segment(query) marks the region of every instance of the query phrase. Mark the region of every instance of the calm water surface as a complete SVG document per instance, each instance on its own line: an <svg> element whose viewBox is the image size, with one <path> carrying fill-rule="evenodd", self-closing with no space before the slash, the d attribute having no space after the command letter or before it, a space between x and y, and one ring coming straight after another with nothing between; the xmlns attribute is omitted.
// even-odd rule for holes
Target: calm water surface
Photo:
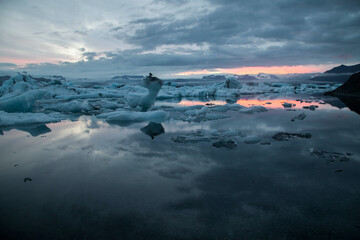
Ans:
<svg viewBox="0 0 360 240"><path fill-rule="evenodd" d="M125 127L83 117L76 121L64 121L44 126L28 126L7 131L0 138L0 239L360 239L360 116L342 105L335 99L321 99L311 103L296 101L298 96L285 96L273 99L245 98L237 102L243 105L264 105L272 110L255 114L225 113L232 118L202 123L190 123L179 121L169 121L162 123L165 133L152 138L141 131L148 123L137 123ZM269 145L239 143L235 149L214 148L211 142L184 144L173 142L170 138L199 129L230 129L241 129L247 136L255 136L270 141ZM279 132L312 133L311 139L294 138L287 141L276 141L270 137ZM335 158L331 161L311 154L309 148L345 154L349 160L343 161ZM192 105L205 102L198 100L183 100L177 105ZM289 121L302 112L308 116L303 120ZM283 101L297 105L289 111L282 106ZM314 104L319 107L313 112L302 107ZM25 177L33 180L24 182ZM214 102L219 105L225 101Z"/></svg>

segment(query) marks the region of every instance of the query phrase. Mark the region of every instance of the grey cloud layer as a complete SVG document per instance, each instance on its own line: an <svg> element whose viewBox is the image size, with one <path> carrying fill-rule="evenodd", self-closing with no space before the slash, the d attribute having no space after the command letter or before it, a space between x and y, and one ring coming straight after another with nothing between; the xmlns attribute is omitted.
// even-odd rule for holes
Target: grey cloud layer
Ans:
<svg viewBox="0 0 360 240"><path fill-rule="evenodd" d="M175 71L218 68L230 68L248 66L299 65L356 62L360 60L360 49L357 44L360 40L360 2L332 0L328 1L301 1L291 0L259 1L211 0L207 2L195 1L169 1L157 0L147 9L134 10L134 15L126 20L115 19L101 25L102 31L93 31L93 34L105 34L108 41L113 41L116 47L116 40L133 46L127 50L97 51L82 52L78 54L85 60L77 63L64 63L59 66L53 66L54 69L81 68L85 71L92 69L102 70L109 69L125 72L131 67L135 72L139 69L170 67ZM92 31L87 31L79 25L73 31L79 36L89 35ZM51 64L29 65L29 69L48 69ZM164 52L158 49L165 46L169 46ZM89 49L85 40L83 48ZM96 57L106 55L108 59ZM108 7L101 10L109 11ZM57 33L61 31L52 31Z"/></svg>

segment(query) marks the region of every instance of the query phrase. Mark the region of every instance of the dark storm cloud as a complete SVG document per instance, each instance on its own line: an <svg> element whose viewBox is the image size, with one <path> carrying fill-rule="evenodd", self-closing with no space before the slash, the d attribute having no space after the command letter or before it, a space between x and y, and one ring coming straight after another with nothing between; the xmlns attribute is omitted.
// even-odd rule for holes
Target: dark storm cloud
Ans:
<svg viewBox="0 0 360 240"><path fill-rule="evenodd" d="M0 70L7 70L9 69L18 67L17 65L13 63L1 62L0 63ZM0 73L3 74L7 74L5 73Z"/></svg>
<svg viewBox="0 0 360 240"><path fill-rule="evenodd" d="M81 55L87 60L90 61L94 60L94 57L98 56L98 53L94 52L85 52ZM84 50L80 49L81 51L85 51L85 49L83 48Z"/></svg>
<svg viewBox="0 0 360 240"><path fill-rule="evenodd" d="M1 62L0 64L0 68L9 67L17 67L17 65L13 63L11 63Z"/></svg>
<svg viewBox="0 0 360 240"><path fill-rule="evenodd" d="M136 30L134 35L128 36L128 41L137 43L146 49L165 44L201 43L205 42L213 44L243 44L251 40L251 38L260 38L266 40L286 41L293 40L310 44L316 43L331 44L347 44L351 43L356 44L355 39L359 40L360 33L356 31L360 26L360 5L358 1L316 1L315 3L312 1L259 1L254 2L242 1L212 1L220 4L216 10L206 15L174 21L170 21L164 18L155 22L149 21L148 24Z"/></svg>
<svg viewBox="0 0 360 240"><path fill-rule="evenodd" d="M322 1L308 1L284 0L266 1L210 0L206 3L209 7L197 12L195 8L180 11L176 14L156 14L156 8L152 9L154 14L140 14L126 22L120 21L101 26L107 29L105 38L123 42L135 46L130 50L120 50L86 53L82 53L82 59L88 60L75 63L61 63L59 68L65 68L79 67L85 69L111 69L120 71L134 69L171 67L176 72L188 70L220 68L233 68L247 66L306 65L314 64L347 63L343 61L356 62L360 60L360 49L357 45L360 41L360 1L342 1L338 0ZM158 0L153 2L159 8L167 8L171 7L175 9L187 4L199 4L188 1L168 1ZM76 34L90 34L90 32L75 30ZM94 57L107 56L99 59ZM31 64L30 68L36 67ZM85 49L89 48L84 44Z"/></svg>

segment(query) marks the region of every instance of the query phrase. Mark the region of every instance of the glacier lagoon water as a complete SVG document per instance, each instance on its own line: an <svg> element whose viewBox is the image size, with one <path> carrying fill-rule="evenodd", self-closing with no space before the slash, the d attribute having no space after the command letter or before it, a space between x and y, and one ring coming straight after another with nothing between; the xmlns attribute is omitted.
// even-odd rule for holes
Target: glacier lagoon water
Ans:
<svg viewBox="0 0 360 240"><path fill-rule="evenodd" d="M0 238L5 239L324 239L360 239L360 116L346 107L335 98L327 97L277 95L273 99L251 96L239 99L238 103L247 106L264 104L270 111L253 114L226 113L230 118L198 123L173 120L166 121L149 130L142 130L149 122L119 125L82 116L76 121L67 120L56 123L7 129L0 138L1 159L0 164ZM173 142L174 137L198 130L237 129L249 136L255 136L266 143L247 144L239 141L235 148L217 148L212 145L216 140L186 143ZM157 105L178 105L185 106L209 103L224 104L225 100L206 101L198 99L188 99L178 102L157 102ZM272 138L277 132L311 133L311 138L294 138L287 141L278 141ZM306 119L290 121L301 113L306 113ZM303 108L313 104L319 107L313 111ZM288 109L283 106L284 102L296 105ZM298 98L311 101L301 103Z"/></svg>

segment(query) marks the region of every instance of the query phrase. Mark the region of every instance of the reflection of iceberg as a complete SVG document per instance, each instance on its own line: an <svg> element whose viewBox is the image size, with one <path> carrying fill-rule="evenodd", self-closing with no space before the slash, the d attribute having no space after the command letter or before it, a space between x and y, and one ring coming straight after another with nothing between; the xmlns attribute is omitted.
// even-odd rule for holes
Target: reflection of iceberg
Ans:
<svg viewBox="0 0 360 240"><path fill-rule="evenodd" d="M142 132L149 136L153 139L154 139L154 137L162 134L166 132L165 131L162 125L163 124L152 122L151 121L148 125L142 128L141 129Z"/></svg>
<svg viewBox="0 0 360 240"><path fill-rule="evenodd" d="M119 110L120 111L116 111L99 115L96 117L101 118L105 118L108 123L112 124L116 124L122 126L128 126L134 123L139 122L150 121L159 123L164 121L167 117L167 113L165 111L161 110L146 112L135 112Z"/></svg>
<svg viewBox="0 0 360 240"><path fill-rule="evenodd" d="M32 136L34 137L51 132L51 129L49 128L44 124L39 124L41 125L31 125L25 126L27 125L19 126L13 126L1 129L0 131L2 132L2 130L9 131L13 129L16 129L22 131L27 132Z"/></svg>

